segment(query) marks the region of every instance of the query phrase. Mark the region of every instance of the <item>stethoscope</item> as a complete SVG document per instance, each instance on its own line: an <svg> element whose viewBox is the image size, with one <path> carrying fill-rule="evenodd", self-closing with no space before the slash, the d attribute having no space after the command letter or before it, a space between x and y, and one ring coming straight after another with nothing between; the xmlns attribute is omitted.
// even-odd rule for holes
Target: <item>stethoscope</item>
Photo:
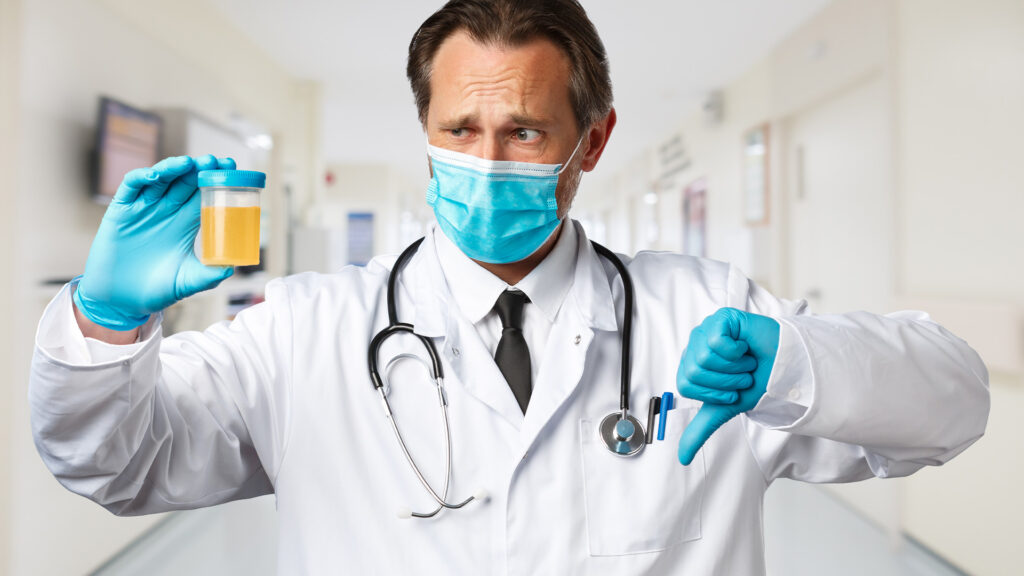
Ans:
<svg viewBox="0 0 1024 576"><path fill-rule="evenodd" d="M376 334L369 345L368 360L371 381L381 400L388 420L400 447L410 467L424 488L438 505L434 510L424 513L405 510L398 512L401 518L432 518L444 509L460 509L475 500L484 501L488 493L482 489L461 502L453 503L447 500L451 469L451 434L447 409L447 399L443 381L443 370L439 355L431 339L415 333L413 324L397 322L395 288L399 272L425 239L421 238L407 247L398 258L389 274L387 286L387 305L389 325ZM387 378L392 368L402 360L420 361L432 376L442 413L446 443L445 454L446 470L443 488L440 494L431 487L412 457L397 425L388 398L390 387ZM631 336L634 299L632 279L625 266L615 254L600 244L591 241L592 246L603 257L613 264L623 282L625 302L621 345L620 392L619 410L609 414L601 420L598 429L599 435L612 453L621 456L632 456L640 453L646 444L643 424L629 413ZM386 339L397 333L410 333L422 342L430 359L429 364L419 356L409 353L399 354L387 363L383 379L378 369L378 357L380 348Z"/></svg>

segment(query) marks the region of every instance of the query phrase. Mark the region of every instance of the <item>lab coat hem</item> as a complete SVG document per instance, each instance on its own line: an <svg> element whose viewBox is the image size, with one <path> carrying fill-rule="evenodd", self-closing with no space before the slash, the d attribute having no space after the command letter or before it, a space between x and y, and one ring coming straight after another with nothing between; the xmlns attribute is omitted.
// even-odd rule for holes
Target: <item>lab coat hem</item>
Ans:
<svg viewBox="0 0 1024 576"><path fill-rule="evenodd" d="M36 327L33 344L36 351L41 352L37 357L44 362L62 369L82 371L102 370L122 363L128 359L132 359L140 352L159 329L162 318L162 312L152 314L150 318L140 329L140 336L147 336L144 340L124 345L109 344L83 335L75 317L71 294L77 280L64 285L47 305ZM98 362L93 360L93 348L97 345L101 345L107 349L103 352L111 352L106 359ZM87 357L89 362L76 362L58 357L57 351L65 351L68 357ZM53 342L44 343L45 337L55 333L59 335ZM124 353L117 356L117 349L123 349ZM91 347L89 341L94 343Z"/></svg>
<svg viewBox="0 0 1024 576"><path fill-rule="evenodd" d="M249 486L251 482L261 474L266 475L265 468L261 466L235 487L228 488L204 495L198 498L186 500L177 500L165 498L163 493L153 492L150 496L167 506L161 509L142 512L133 506L135 499L103 503L96 494L86 496L96 502L116 516L121 517L133 517L199 509L231 501L245 500L276 493L244 493L228 500L223 500L222 495L238 492L239 488ZM140 489L145 486L146 482L137 482L130 485Z"/></svg>
<svg viewBox="0 0 1024 576"><path fill-rule="evenodd" d="M784 333L794 336L800 346L799 350L802 354L802 366L798 368L785 367L786 359L783 359L783 366L776 376L774 372L769 378L769 385L774 384L789 375L795 373L800 379L809 378L811 401L808 406L784 399L771 396L766 392L755 407L747 413L750 419L759 425L771 430L793 432L797 430L816 415L820 406L816 372L806 340L798 327L785 319L779 319L780 325L786 326L780 332L780 336ZM804 409L804 413L787 423L782 419L774 423L772 417L780 412L771 408L778 408L785 405L798 406ZM780 352L782 347L780 338ZM786 327L792 330L787 332ZM775 368L780 367L777 363Z"/></svg>
<svg viewBox="0 0 1024 576"><path fill-rule="evenodd" d="M226 494L230 494L238 491L240 487L245 487L249 486L251 482L261 474L266 475L266 471L263 466L259 466L256 470L237 486L228 488L211 493L195 499L177 501L172 499L164 498L162 494L154 493L154 497L177 510L185 510L201 508L225 502L221 497ZM230 501L241 500L266 495L266 493L255 493L250 495L244 494L236 498L231 498Z"/></svg>
<svg viewBox="0 0 1024 576"><path fill-rule="evenodd" d="M87 371L99 371L119 366L127 362L134 365L154 346L158 344L163 338L160 324L162 320L162 313L159 313L160 317L155 320L156 324L153 328L149 337L144 341L126 345L124 347L134 347L141 344L130 353L117 358L96 363L81 364L67 361L56 357L48 351L46 347L42 346L38 338L39 328L37 328L37 334L35 346L41 360L64 370L80 372ZM113 347L117 345L107 345Z"/></svg>
<svg viewBox="0 0 1024 576"><path fill-rule="evenodd" d="M766 389L766 393L781 401L807 408L813 403L815 392L814 379L810 367L810 352L806 343L794 325L783 318L779 318L779 346L775 364ZM800 395L794 400L787 396L795 389Z"/></svg>

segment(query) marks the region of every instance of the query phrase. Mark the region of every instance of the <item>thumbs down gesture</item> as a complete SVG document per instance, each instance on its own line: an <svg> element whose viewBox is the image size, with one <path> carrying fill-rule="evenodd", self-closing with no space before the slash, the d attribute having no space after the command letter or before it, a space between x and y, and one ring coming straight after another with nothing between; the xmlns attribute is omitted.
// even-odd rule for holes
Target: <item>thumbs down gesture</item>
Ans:
<svg viewBox="0 0 1024 576"><path fill-rule="evenodd" d="M677 374L677 386L681 395L704 403L683 433L679 443L678 458L682 464L689 465L696 454L715 431L732 418L755 407L766 390L778 349L780 326L775 319L731 308L722 308L706 318L691 334Z"/></svg>

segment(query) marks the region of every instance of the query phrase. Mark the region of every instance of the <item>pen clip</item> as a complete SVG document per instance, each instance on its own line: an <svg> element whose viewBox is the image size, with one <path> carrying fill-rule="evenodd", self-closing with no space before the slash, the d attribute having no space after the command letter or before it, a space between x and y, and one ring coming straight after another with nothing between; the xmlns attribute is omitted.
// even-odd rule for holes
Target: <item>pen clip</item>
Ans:
<svg viewBox="0 0 1024 576"><path fill-rule="evenodd" d="M665 392L660 399L660 411L659 416L657 440L661 441L664 440L666 423L667 419L668 411L675 409L674 400L674 394L671 392Z"/></svg>
<svg viewBox="0 0 1024 576"><path fill-rule="evenodd" d="M661 401L661 397L655 396L650 398L645 440L647 444L652 444L654 439L654 433L655 419L658 415L660 411Z"/></svg>

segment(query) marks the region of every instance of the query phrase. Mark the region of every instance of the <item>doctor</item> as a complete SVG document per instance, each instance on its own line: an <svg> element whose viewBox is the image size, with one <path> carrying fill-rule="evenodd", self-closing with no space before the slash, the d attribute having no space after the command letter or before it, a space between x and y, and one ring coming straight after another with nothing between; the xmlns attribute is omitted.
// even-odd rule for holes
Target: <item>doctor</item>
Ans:
<svg viewBox="0 0 1024 576"><path fill-rule="evenodd" d="M635 287L629 398L632 413L645 425L648 399L678 390L683 396L665 418L666 437L628 458L611 453L597 429L602 418L618 410L625 281L567 215L582 174L595 168L616 123L604 47L581 7L573 0L453 0L425 22L410 43L408 70L434 167L427 197L439 220L399 272L392 256L328 275L302 274L268 283L265 302L207 330L162 336L160 310L180 299L214 286L232 270L199 266L191 250L199 219L196 170L234 167L228 159L176 157L128 174L101 224L82 277L59 292L39 325L30 386L33 433L42 458L61 484L122 516L187 509L274 493L280 518L279 574L763 574L762 496L776 478L832 483L901 476L951 459L983 434L989 406L986 369L975 352L922 313L811 315L802 303L778 300L727 264L672 254L641 253L625 262ZM367 371L367 352L374 335L388 324L387 280L394 273L397 320L415 326L382 345L381 363L405 353L426 359L425 341L436 346L446 388L452 471L447 482L444 420L426 369L414 358L397 362L385 375L396 422L426 481L451 502L473 501L428 519L400 519L397 510L432 511L436 503L406 463Z"/></svg>

